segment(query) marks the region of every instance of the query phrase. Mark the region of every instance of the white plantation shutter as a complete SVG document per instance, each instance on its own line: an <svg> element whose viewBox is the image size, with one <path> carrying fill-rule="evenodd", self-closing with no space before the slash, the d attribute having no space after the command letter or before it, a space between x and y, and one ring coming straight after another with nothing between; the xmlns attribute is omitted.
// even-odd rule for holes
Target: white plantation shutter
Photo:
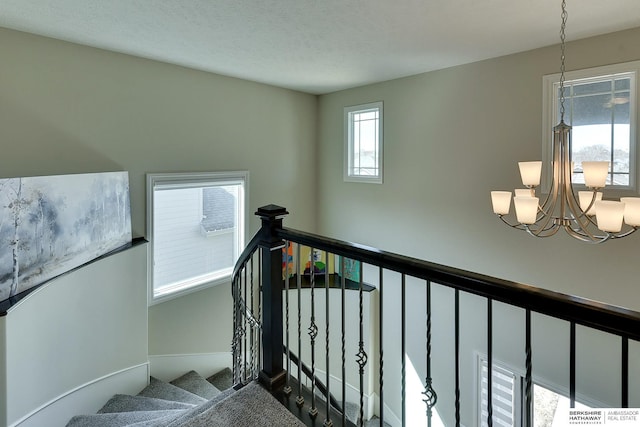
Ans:
<svg viewBox="0 0 640 427"><path fill-rule="evenodd" d="M516 377L514 373L503 367L493 363L492 372L492 391L493 413L492 419L494 426L503 426L508 427L515 426L516 396ZM486 360L480 359L480 365L481 417L481 426L487 426L488 406L488 365Z"/></svg>

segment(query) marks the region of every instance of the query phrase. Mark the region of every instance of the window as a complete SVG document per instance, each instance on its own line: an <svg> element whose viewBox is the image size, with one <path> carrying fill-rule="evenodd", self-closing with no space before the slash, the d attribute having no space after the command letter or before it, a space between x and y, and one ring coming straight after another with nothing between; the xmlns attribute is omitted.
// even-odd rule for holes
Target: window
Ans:
<svg viewBox="0 0 640 427"><path fill-rule="evenodd" d="M363 182L382 183L383 134L382 130L383 102L372 103L344 108L345 134L344 180L352 182Z"/></svg>
<svg viewBox="0 0 640 427"><path fill-rule="evenodd" d="M492 391L493 413L492 420L494 426L511 427L520 425L523 416L525 379L524 374L494 361L492 371ZM569 418L570 400L567 396L569 392L560 392L559 386L548 387L534 381L533 386L533 417L534 425L540 427L564 427ZM480 420L479 425L483 427L487 426L488 406L488 365L485 356L478 355L479 386L478 391L479 412ZM587 409L591 407L605 407L601 403L589 402L588 406L583 402L575 401L575 409ZM581 396L582 401L588 400Z"/></svg>
<svg viewBox="0 0 640 427"><path fill-rule="evenodd" d="M244 245L244 236L247 172L147 174L147 236L150 241L149 279L150 301L154 303L226 281L230 277L235 263Z"/></svg>
<svg viewBox="0 0 640 427"><path fill-rule="evenodd" d="M534 425L542 427L564 427L569 419L570 403L570 399L566 396L538 384L534 384L533 390L534 420ZM585 410L591 408L588 406L577 401L575 403L575 409L580 409ZM597 406L602 408L602 405Z"/></svg>
<svg viewBox="0 0 640 427"><path fill-rule="evenodd" d="M610 161L610 166L607 187L620 190L636 191L638 186L636 138L637 104L636 77L640 62L634 62L565 73L566 80L564 84L565 109L564 122L572 126L571 139L571 156L574 164L572 180L574 184L583 184L582 161ZM552 157L552 128L560 121L560 95L559 82L560 74L544 76L544 137L543 146L544 164L549 165ZM547 186L551 178L551 168L547 168L546 178Z"/></svg>
<svg viewBox="0 0 640 427"><path fill-rule="evenodd" d="M494 426L511 427L516 425L516 419L518 396L518 391L516 387L516 375L508 369L494 362L492 366L492 397L493 407L492 420ZM479 357L480 373L480 418L482 427L487 426L488 406L488 365L487 360Z"/></svg>

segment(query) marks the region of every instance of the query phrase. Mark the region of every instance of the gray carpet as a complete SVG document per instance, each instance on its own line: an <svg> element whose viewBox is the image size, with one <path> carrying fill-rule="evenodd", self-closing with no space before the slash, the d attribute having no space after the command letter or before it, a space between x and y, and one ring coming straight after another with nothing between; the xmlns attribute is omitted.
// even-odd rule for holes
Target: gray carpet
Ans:
<svg viewBox="0 0 640 427"><path fill-rule="evenodd" d="M197 395L174 385L159 380L153 377L151 377L149 385L138 394L142 396L158 398L180 402L194 404L198 405L207 402L206 398Z"/></svg>
<svg viewBox="0 0 640 427"><path fill-rule="evenodd" d="M198 406L185 412L177 418L166 424L166 427L180 427L184 424L189 420L196 417L212 408L216 405L221 401L229 397L235 393L235 390L231 388L223 391L217 396L213 399L206 403Z"/></svg>
<svg viewBox="0 0 640 427"><path fill-rule="evenodd" d="M237 391L231 388L232 380L231 371L226 369L205 379L193 370L168 383L151 376L149 385L136 396L124 395L114 395L96 414L75 416L68 422L67 427L241 427L305 427L302 423L257 383L252 383ZM225 389L222 393L218 387Z"/></svg>
<svg viewBox="0 0 640 427"><path fill-rule="evenodd" d="M137 396L123 395L115 395L103 406L97 414L75 416L68 422L67 427L274 427L305 427L302 423L268 392L255 381L237 391L231 388L232 380L231 370L226 369L205 379L193 370L168 383L152 377L149 384ZM358 417L358 407L354 405L347 405L347 412L351 420ZM367 421L366 426L379 426L379 420L374 419Z"/></svg>
<svg viewBox="0 0 640 427"><path fill-rule="evenodd" d="M118 394L114 396L102 407L98 413L105 413L128 412L139 411L143 410L148 411L169 410L176 409L187 410L197 406L193 404L143 396L135 396Z"/></svg>
<svg viewBox="0 0 640 427"><path fill-rule="evenodd" d="M207 378L207 381L212 384L220 390L225 390L231 388L233 385L233 375L231 369L227 368L222 370Z"/></svg>
<svg viewBox="0 0 640 427"><path fill-rule="evenodd" d="M300 421L272 396L258 384L254 382L247 385L235 393L232 398L228 398L223 400L209 410L181 425L181 427L271 427L275 426L284 427L304 427L304 424Z"/></svg>
<svg viewBox="0 0 640 427"><path fill-rule="evenodd" d="M207 380L206 380L194 371L191 371L170 382L173 385L209 400L220 394L220 390Z"/></svg>
<svg viewBox="0 0 640 427"><path fill-rule="evenodd" d="M162 410L160 411L140 411L130 412L108 413L102 413L90 415L84 415L74 416L67 425L67 427L121 427L135 425L142 422L154 422L148 425L164 425L157 423L160 418L167 423L181 415L183 410Z"/></svg>

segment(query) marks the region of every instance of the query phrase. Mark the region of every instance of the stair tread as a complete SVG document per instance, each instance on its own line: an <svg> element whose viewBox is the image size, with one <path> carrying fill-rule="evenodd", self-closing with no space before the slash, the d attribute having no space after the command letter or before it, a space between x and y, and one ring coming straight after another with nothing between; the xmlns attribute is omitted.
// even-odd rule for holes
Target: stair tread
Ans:
<svg viewBox="0 0 640 427"><path fill-rule="evenodd" d="M218 427L237 426L270 427L276 425L280 427L304 427L303 423L281 405L265 390L256 382L251 382L233 394L234 399L226 398L198 416L190 418L186 423L182 424L183 427Z"/></svg>
<svg viewBox="0 0 640 427"><path fill-rule="evenodd" d="M170 384L174 385L190 392L206 399L209 400L220 394L220 390L195 371L191 370L183 375L171 381Z"/></svg>
<svg viewBox="0 0 640 427"><path fill-rule="evenodd" d="M180 427L184 425L184 423L191 419L196 417L212 408L224 400L231 396L236 392L233 388L229 388L229 389L222 391L219 395L214 398L203 404L186 411L181 415L177 418L168 424L163 427Z"/></svg>
<svg viewBox="0 0 640 427"><path fill-rule="evenodd" d="M222 391L229 389L233 386L233 374L230 368L227 367L220 371L208 377L206 380Z"/></svg>
<svg viewBox="0 0 640 427"><path fill-rule="evenodd" d="M121 394L115 394L97 413L108 413L141 411L152 411L178 409L182 409L184 410L194 408L195 404L179 402L171 400L167 400L153 397L143 396L136 396Z"/></svg>
<svg viewBox="0 0 640 427"><path fill-rule="evenodd" d="M66 427L122 427L137 423L150 421L156 419L166 419L166 422L177 417L182 414L184 410L177 409L172 410L152 411L119 412L117 413L106 413L86 415L79 415L75 416L67 423Z"/></svg>
<svg viewBox="0 0 640 427"><path fill-rule="evenodd" d="M180 419L181 414L177 416L173 415L172 416L160 417L155 419L143 421L131 424L126 427L166 427L175 420Z"/></svg>
<svg viewBox="0 0 640 427"><path fill-rule="evenodd" d="M141 391L138 395L141 396L151 397L198 405L207 402L207 399L190 392L174 385L160 380L154 377L150 377L150 384Z"/></svg>

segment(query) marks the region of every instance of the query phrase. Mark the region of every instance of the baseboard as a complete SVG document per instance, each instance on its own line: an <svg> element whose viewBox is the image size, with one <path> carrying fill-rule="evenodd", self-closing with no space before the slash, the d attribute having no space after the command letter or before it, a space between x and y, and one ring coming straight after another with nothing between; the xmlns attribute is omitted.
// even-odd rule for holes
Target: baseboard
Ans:
<svg viewBox="0 0 640 427"><path fill-rule="evenodd" d="M64 426L75 415L96 413L115 393L136 394L148 384L149 370L149 363L144 363L136 366L129 367L119 371L111 373L70 390L46 403L9 426L14 427Z"/></svg>
<svg viewBox="0 0 640 427"><path fill-rule="evenodd" d="M175 354L165 355L149 355L150 375L164 381L170 381L191 370L196 371L205 378L225 368L231 368L232 364L232 356L231 352L220 352L218 353Z"/></svg>

